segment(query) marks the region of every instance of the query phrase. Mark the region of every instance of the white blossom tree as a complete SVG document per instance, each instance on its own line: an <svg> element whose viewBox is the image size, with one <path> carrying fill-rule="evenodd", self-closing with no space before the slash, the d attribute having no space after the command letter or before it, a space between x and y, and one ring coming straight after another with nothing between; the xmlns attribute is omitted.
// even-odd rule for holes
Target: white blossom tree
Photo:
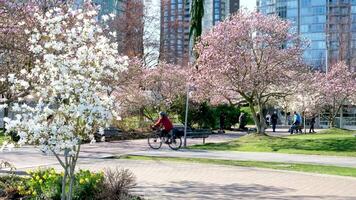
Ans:
<svg viewBox="0 0 356 200"><path fill-rule="evenodd" d="M7 131L16 131L20 137L19 144L36 144L44 151L53 153L64 170L61 199L72 199L72 192L75 169L79 154L82 140L94 140L94 132L103 132L103 127L108 126L114 116L113 101L107 92L111 90L110 85L101 83L105 76L111 76L119 71L127 69L127 58L118 56L116 43L112 43L104 34L102 28L97 20L97 12L87 0L82 9L75 9L65 5L59 8L50 9L45 14L36 12L35 17L37 27L32 30L25 30L32 33L29 41L30 45L29 49L36 57L33 69L27 73L28 78L32 79L33 95L36 102L35 107L24 104L15 104L12 109L18 113L15 119L6 119ZM109 17L105 16L102 20L107 21Z"/></svg>

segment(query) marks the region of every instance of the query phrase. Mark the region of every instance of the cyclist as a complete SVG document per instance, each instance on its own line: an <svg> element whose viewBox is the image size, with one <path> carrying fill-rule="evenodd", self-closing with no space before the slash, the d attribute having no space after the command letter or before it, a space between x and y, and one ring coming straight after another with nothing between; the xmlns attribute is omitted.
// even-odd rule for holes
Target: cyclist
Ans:
<svg viewBox="0 0 356 200"><path fill-rule="evenodd" d="M163 136L167 136L172 129L173 129L173 125L172 123L165 112L161 112L159 113L160 117L159 119L152 127L152 128L163 127L163 129L161 131L163 135Z"/></svg>

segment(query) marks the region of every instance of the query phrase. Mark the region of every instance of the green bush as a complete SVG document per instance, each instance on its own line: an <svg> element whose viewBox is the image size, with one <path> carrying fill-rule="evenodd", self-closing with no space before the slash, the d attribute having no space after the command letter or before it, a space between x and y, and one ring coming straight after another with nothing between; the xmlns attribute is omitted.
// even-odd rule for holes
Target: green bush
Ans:
<svg viewBox="0 0 356 200"><path fill-rule="evenodd" d="M216 120L217 120L217 126L220 127L220 116L222 113L225 117L225 128L229 129L237 123L238 123L240 114L240 109L234 106L226 104L223 104L213 107L214 111L214 115Z"/></svg>
<svg viewBox="0 0 356 200"><path fill-rule="evenodd" d="M211 128L215 127L216 123L216 119L214 117L214 113L210 106L206 103L199 103L191 101L189 101L188 124L188 126L192 127L196 125L200 128ZM178 115L178 118L181 123L185 123L185 112L186 104L185 97L180 98L174 101L172 106L170 110L170 113L174 113Z"/></svg>
<svg viewBox="0 0 356 200"><path fill-rule="evenodd" d="M60 199L61 194L61 190L62 180L63 173L58 173L53 169L48 169L44 170L29 171L28 173L30 177L18 185L17 188L20 194L24 196L28 196L32 199L50 199L55 200ZM73 199L79 200L82 199L95 199L96 194L100 191L100 187L96 187L101 184L103 180L103 173L93 173L87 170L81 170L77 173L76 173L73 190Z"/></svg>
<svg viewBox="0 0 356 200"><path fill-rule="evenodd" d="M102 184L104 179L104 173L94 173L87 170L80 170L76 175L76 182L75 180L73 199L75 200L79 200L83 199L90 200L90 199L95 200L98 193L100 193L103 188L99 187L98 186Z"/></svg>
<svg viewBox="0 0 356 200"><path fill-rule="evenodd" d="M200 103L191 101L189 102L188 121L188 126L192 127L197 126L200 128L210 128L214 129L220 127L220 115L223 113L225 117L225 128L230 128L237 123L239 118L240 112L240 108L230 105L226 104L216 105L218 106L213 106L206 102ZM185 120L185 111L186 105L185 96L173 102L173 106L171 108L170 112L177 114L179 119L182 124Z"/></svg>
<svg viewBox="0 0 356 200"><path fill-rule="evenodd" d="M241 106L240 111L245 113L247 118L247 124L250 125L255 125L255 123L253 119L251 109L248 107L242 107Z"/></svg>

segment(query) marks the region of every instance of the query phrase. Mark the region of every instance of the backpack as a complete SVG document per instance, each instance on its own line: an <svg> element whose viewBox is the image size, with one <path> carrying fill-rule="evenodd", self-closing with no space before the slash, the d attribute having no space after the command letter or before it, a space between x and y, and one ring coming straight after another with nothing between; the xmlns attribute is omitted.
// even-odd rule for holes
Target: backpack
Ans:
<svg viewBox="0 0 356 200"><path fill-rule="evenodd" d="M296 119L296 123L301 123L301 116L299 114L295 114L297 115Z"/></svg>

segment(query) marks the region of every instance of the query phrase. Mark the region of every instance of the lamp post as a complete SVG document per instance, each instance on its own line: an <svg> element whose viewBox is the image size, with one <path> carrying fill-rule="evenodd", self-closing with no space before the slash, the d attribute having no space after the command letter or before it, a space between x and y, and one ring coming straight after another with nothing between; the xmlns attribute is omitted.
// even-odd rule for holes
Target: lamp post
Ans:
<svg viewBox="0 0 356 200"><path fill-rule="evenodd" d="M186 97L186 101L185 116L184 134L184 147L186 147L187 143L187 127L188 119L189 103L189 93L192 91L194 91L194 87L193 87L189 85L187 85Z"/></svg>

